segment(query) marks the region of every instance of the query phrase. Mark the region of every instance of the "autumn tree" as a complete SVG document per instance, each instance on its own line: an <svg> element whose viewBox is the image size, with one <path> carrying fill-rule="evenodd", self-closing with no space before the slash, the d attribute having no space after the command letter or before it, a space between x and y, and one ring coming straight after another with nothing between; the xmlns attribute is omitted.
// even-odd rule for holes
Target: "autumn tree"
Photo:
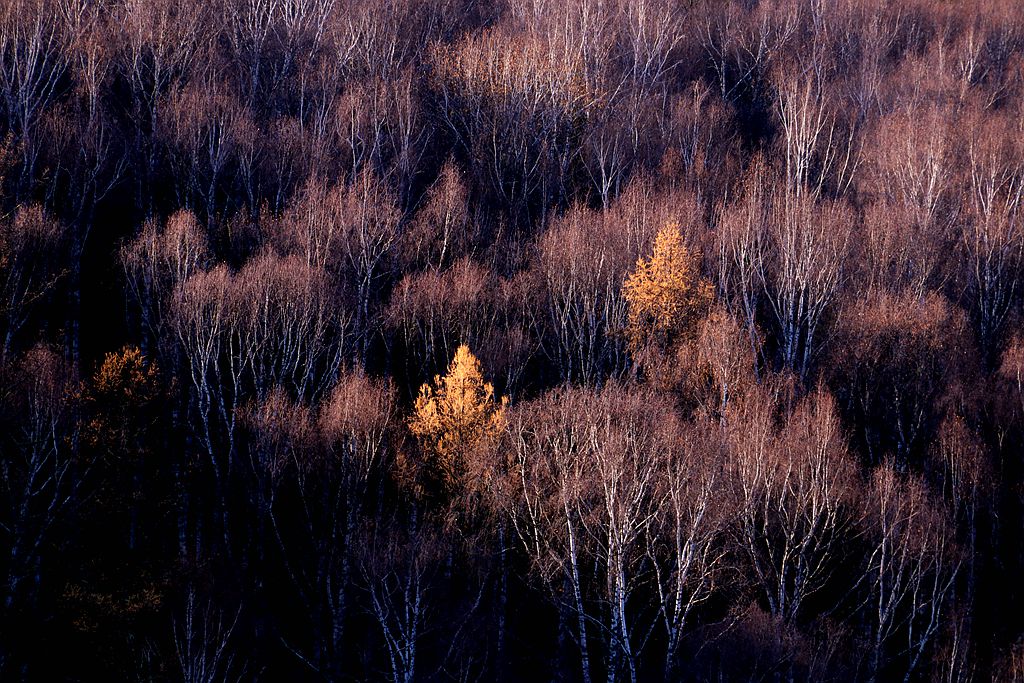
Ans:
<svg viewBox="0 0 1024 683"><path fill-rule="evenodd" d="M1016 0L915 0L888 8L863 0L0 0L0 679L270 678L644 681L650 679L967 680L1024 672L1020 584L1024 419L1024 145L1024 16Z"/></svg>
<svg viewBox="0 0 1024 683"><path fill-rule="evenodd" d="M462 345L457 350L445 376L436 376L433 382L422 385L409 424L410 430L420 443L425 459L424 483L429 493L447 498L471 483L467 479L473 463L469 461L477 449L485 446L503 429L506 401L496 401L492 384L484 381L480 363L466 345Z"/></svg>
<svg viewBox="0 0 1024 683"><path fill-rule="evenodd" d="M142 496L143 468L148 464L144 460L153 444L149 442L148 431L154 427L156 402L161 391L157 368L144 357L138 348L129 348L107 355L84 392L83 405L89 416L82 429L81 437L83 444L97 461L99 475L109 479L106 483L114 489L105 491L95 503L103 507L118 503L116 499L124 487L132 487ZM135 544L135 520L131 520L131 527L127 534L129 548Z"/></svg>
<svg viewBox="0 0 1024 683"><path fill-rule="evenodd" d="M655 239L652 256L638 260L635 268L626 278L623 289L628 306L627 332L631 349L634 354L642 354L646 348L666 348L674 342L693 334L697 322L706 312L713 298L713 291L709 282L700 275L700 258L685 245L679 225L669 225L659 231Z"/></svg>
<svg viewBox="0 0 1024 683"><path fill-rule="evenodd" d="M176 540L175 526L186 512L174 498L176 475L185 465L178 457L163 455L159 439L165 396L157 367L136 348L128 347L108 354L82 390L81 460L89 469L90 478L82 484L85 495L74 521L74 553L86 559L78 571L68 578L64 596L75 628L92 646L99 660L116 662L129 634L156 616L166 595L167 566L161 559L173 555Z"/></svg>

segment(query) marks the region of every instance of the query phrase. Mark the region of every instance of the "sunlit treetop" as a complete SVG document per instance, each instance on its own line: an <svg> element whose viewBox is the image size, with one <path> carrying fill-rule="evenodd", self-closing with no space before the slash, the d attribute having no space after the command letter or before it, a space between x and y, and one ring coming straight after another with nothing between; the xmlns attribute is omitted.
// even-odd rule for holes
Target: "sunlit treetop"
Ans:
<svg viewBox="0 0 1024 683"><path fill-rule="evenodd" d="M466 345L460 345L444 376L435 376L433 383L426 383L421 386L410 422L410 429L425 452L429 474L446 491L455 490L464 470L464 459L476 448L499 432L504 425L506 400L496 401L492 384L484 381L480 363Z"/></svg>
<svg viewBox="0 0 1024 683"><path fill-rule="evenodd" d="M652 256L645 258L641 257L624 283L624 292L628 305L628 333L631 348L636 351L649 343L668 344L681 337L685 337L695 329L696 322L708 311L713 299L712 285L699 273L699 257L687 248L678 224L670 224L656 234Z"/></svg>

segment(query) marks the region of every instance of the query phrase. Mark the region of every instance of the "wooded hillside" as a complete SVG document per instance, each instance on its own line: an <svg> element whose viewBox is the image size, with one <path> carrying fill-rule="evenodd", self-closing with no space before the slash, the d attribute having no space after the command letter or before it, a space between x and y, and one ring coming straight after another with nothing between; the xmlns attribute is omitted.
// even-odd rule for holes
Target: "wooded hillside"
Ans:
<svg viewBox="0 0 1024 683"><path fill-rule="evenodd" d="M0 680L364 681L1021 681L1024 672L1024 6L1009 0L0 0Z"/></svg>

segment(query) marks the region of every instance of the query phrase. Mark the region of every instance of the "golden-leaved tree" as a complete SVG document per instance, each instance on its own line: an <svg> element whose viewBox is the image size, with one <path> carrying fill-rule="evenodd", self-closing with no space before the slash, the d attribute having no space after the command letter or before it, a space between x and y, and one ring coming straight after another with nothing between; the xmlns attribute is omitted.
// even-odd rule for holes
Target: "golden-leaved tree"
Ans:
<svg viewBox="0 0 1024 683"><path fill-rule="evenodd" d="M104 458L140 458L146 449L144 443L147 431L152 427L160 391L159 374L155 365L148 362L137 347L126 347L117 352L106 354L104 361L84 390L84 404L92 416L85 423L82 436L84 444Z"/></svg>
<svg viewBox="0 0 1024 683"><path fill-rule="evenodd" d="M422 384L409 425L424 454L424 482L428 488L447 497L460 490L468 471L477 470L468 459L489 443L500 431L504 425L506 400L495 399L493 385L484 381L479 360L472 354L466 345L460 345L444 376L435 376L433 383Z"/></svg>
<svg viewBox="0 0 1024 683"><path fill-rule="evenodd" d="M81 501L73 550L88 558L68 581L62 597L77 629L84 633L105 634L96 642L103 657L116 640L136 631L143 620L152 619L165 599L166 569L150 559L174 529L177 497L172 486L174 460L162 451L159 433L164 397L158 368L134 346L108 353L94 375L83 383L80 395L83 418L81 426L77 467L87 474L88 495Z"/></svg>
<svg viewBox="0 0 1024 683"><path fill-rule="evenodd" d="M709 311L713 298L712 284L700 275L699 256L687 248L678 224L670 224L660 230L656 236L652 255L648 258L641 257L624 282L624 293L628 306L627 332L631 351L637 356L652 344L663 349L691 335L700 319Z"/></svg>

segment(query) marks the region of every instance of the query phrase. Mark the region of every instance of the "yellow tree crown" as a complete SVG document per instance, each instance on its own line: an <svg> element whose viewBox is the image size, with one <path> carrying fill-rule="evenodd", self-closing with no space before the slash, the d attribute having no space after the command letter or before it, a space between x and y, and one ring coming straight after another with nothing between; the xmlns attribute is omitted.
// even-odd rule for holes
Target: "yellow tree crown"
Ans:
<svg viewBox="0 0 1024 683"><path fill-rule="evenodd" d="M466 345L460 345L444 376L436 376L433 383L426 383L421 386L410 422L410 429L426 452L430 473L446 491L454 491L466 466L465 459L470 452L484 441L496 435L503 426L505 401L496 401L492 384L484 381L479 360L472 354Z"/></svg>
<svg viewBox="0 0 1024 683"><path fill-rule="evenodd" d="M699 257L687 248L678 224L671 224L657 232L652 257L639 259L633 272L628 275L624 285L624 293L628 306L628 330L631 346L635 352L650 340L667 343L693 330L701 315L708 310L713 298L711 284L699 275Z"/></svg>

